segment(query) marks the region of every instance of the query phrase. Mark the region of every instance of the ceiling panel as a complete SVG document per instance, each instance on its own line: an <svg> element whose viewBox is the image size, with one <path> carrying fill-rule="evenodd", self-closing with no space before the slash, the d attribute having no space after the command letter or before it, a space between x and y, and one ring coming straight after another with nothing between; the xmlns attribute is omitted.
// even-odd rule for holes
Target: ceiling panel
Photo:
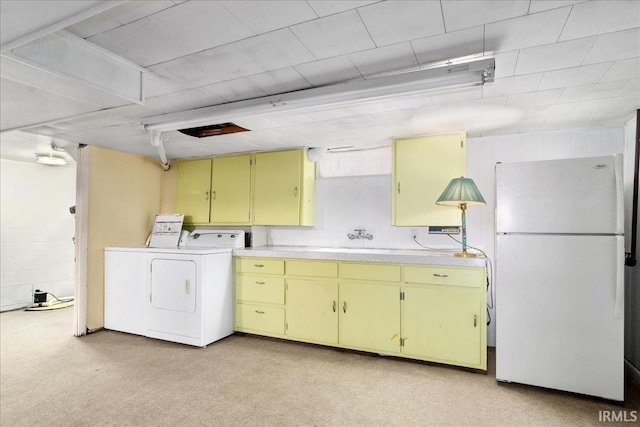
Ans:
<svg viewBox="0 0 640 427"><path fill-rule="evenodd" d="M543 76L542 73L536 73L519 76L504 78L492 83L486 84L483 88L483 97L486 98L497 97L522 93L533 92L537 90Z"/></svg>
<svg viewBox="0 0 640 427"><path fill-rule="evenodd" d="M636 1L621 1L611 0L602 2L594 1L584 2L573 6L568 20L560 38L561 41L586 37L604 33L619 31L637 27L640 14L640 2Z"/></svg>
<svg viewBox="0 0 640 427"><path fill-rule="evenodd" d="M589 53L585 59L583 64L589 64L636 57L640 56L640 28L599 35Z"/></svg>
<svg viewBox="0 0 640 427"><path fill-rule="evenodd" d="M430 64L431 63L449 59L484 53L484 26L480 26L472 28L419 39L411 41L416 56L420 65Z"/></svg>
<svg viewBox="0 0 640 427"><path fill-rule="evenodd" d="M266 1L220 1L219 3L230 12L247 27L257 34L263 33L286 27L317 18L318 16L308 3L277 0Z"/></svg>
<svg viewBox="0 0 640 427"><path fill-rule="evenodd" d="M335 14L377 2L380 0L368 0L363 1L351 0L308 0L307 2L313 9L317 15L321 17Z"/></svg>
<svg viewBox="0 0 640 427"><path fill-rule="evenodd" d="M475 0L441 0L446 30L448 32L504 20L520 16L526 15L529 7L529 1L498 1Z"/></svg>
<svg viewBox="0 0 640 427"><path fill-rule="evenodd" d="M296 36L308 49L317 59L321 59L368 49L376 47L361 19L356 11L349 11L329 16L305 23L293 26L291 29Z"/></svg>
<svg viewBox="0 0 640 427"><path fill-rule="evenodd" d="M531 0L529 9L529 13L532 14L552 9L569 6L586 0L555 0L551 1L547 0Z"/></svg>
<svg viewBox="0 0 640 427"><path fill-rule="evenodd" d="M576 86L591 84L598 82L612 66L611 62L598 64L545 72L539 87L540 90Z"/></svg>
<svg viewBox="0 0 640 427"><path fill-rule="evenodd" d="M640 78L640 57L616 61L602 78L601 81L610 81L623 79L630 78Z"/></svg>
<svg viewBox="0 0 640 427"><path fill-rule="evenodd" d="M331 58L300 64L295 67L298 72L309 82L314 86L320 86L362 78L361 74L347 55L342 55Z"/></svg>
<svg viewBox="0 0 640 427"><path fill-rule="evenodd" d="M621 81L616 81L587 85L570 87L565 89L558 101L559 103L591 100L596 99L610 98L615 96L625 84L627 82L623 80Z"/></svg>
<svg viewBox="0 0 640 427"><path fill-rule="evenodd" d="M440 4L434 1L423 2L415 1L398 0L393 2L382 2L359 8L358 12L376 46L383 46L443 33L444 27Z"/></svg>
<svg viewBox="0 0 640 427"><path fill-rule="evenodd" d="M415 55L410 43L406 42L363 51L348 55L352 62L357 68L360 74L365 77L392 71L397 70L405 70L419 67Z"/></svg>
<svg viewBox="0 0 640 427"><path fill-rule="evenodd" d="M572 7L567 7L558 9L494 23L485 25L486 50L496 52L510 51L534 46L548 44L556 42L565 24L570 11Z"/></svg>
<svg viewBox="0 0 640 427"><path fill-rule="evenodd" d="M316 59L292 32L288 29L283 29L243 40L235 43L234 46L248 58L265 70L269 71L306 62L312 61Z"/></svg>
<svg viewBox="0 0 640 427"><path fill-rule="evenodd" d="M247 77L247 79L255 84L267 94L271 95L276 94L311 88L311 84L307 81L292 67L287 67L281 69L267 72Z"/></svg>
<svg viewBox="0 0 640 427"><path fill-rule="evenodd" d="M584 59L595 41L595 37L588 38L534 47L521 50L518 57L515 74L525 74L573 67L581 65Z"/></svg>

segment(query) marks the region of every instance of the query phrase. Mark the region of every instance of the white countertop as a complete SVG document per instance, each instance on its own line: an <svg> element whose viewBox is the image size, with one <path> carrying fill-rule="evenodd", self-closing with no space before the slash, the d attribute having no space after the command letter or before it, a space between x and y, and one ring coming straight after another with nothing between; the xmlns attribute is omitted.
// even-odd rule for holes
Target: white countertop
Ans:
<svg viewBox="0 0 640 427"><path fill-rule="evenodd" d="M453 252L412 249L334 248L298 246L261 246L261 247L233 249L233 256L287 258L345 261L380 262L395 263L478 267L485 267L485 257L469 258L454 257Z"/></svg>

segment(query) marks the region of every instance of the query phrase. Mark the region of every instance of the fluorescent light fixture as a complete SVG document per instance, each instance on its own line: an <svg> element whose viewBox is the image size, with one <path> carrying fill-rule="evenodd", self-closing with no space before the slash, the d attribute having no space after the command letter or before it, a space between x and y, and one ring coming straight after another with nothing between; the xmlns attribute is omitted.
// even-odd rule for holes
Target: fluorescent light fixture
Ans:
<svg viewBox="0 0 640 427"><path fill-rule="evenodd" d="M61 157L54 156L52 154L48 155L36 155L36 162L41 164L53 166L57 166L66 165L66 162L67 163L65 159Z"/></svg>
<svg viewBox="0 0 640 427"><path fill-rule="evenodd" d="M376 76L371 78L259 98L143 118L142 123L146 130L159 132L174 131L182 128L205 126L210 124L230 121L249 116L275 114L292 111L300 112L329 107L345 106L357 103L389 99L399 96L427 94L482 85L486 82L493 82L496 59L473 55L470 60L458 61L449 61L442 65L399 73Z"/></svg>

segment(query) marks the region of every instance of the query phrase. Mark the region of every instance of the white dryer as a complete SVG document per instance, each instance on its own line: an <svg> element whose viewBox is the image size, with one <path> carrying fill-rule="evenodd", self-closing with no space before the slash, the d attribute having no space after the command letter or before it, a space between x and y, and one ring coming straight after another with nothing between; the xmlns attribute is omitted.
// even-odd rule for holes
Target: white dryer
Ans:
<svg viewBox="0 0 640 427"><path fill-rule="evenodd" d="M197 229L187 238L186 248L106 248L105 253L105 328L144 335L149 337L203 347L233 333L232 248L244 246L244 231L202 230ZM126 304L122 303L127 294L130 299ZM130 268L128 272L121 269L124 267Z"/></svg>

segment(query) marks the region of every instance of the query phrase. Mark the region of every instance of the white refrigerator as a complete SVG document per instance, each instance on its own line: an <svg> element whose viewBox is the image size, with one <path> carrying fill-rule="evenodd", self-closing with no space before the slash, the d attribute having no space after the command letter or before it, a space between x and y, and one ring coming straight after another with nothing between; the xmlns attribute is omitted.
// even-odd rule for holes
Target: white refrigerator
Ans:
<svg viewBox="0 0 640 427"><path fill-rule="evenodd" d="M496 376L498 381L520 383L600 397L617 401L624 401L624 217L622 154L603 157L497 164L495 168L496 205Z"/></svg>

